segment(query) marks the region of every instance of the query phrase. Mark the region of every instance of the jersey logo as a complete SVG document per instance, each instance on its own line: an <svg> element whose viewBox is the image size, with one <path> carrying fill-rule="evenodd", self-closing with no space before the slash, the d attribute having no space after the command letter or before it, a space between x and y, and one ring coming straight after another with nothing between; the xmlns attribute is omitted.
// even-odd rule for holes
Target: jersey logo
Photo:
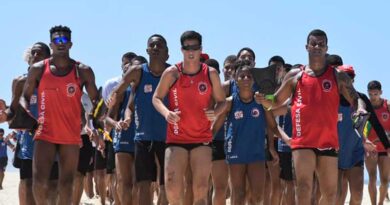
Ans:
<svg viewBox="0 0 390 205"><path fill-rule="evenodd" d="M199 82L198 85L198 90L201 95L204 95L207 91L208 87L206 83L202 81L203 82Z"/></svg>
<svg viewBox="0 0 390 205"><path fill-rule="evenodd" d="M32 95L30 99L30 104L37 104L37 95Z"/></svg>
<svg viewBox="0 0 390 205"><path fill-rule="evenodd" d="M331 92L330 91L332 88L332 81L326 79L322 81L322 85L323 91L327 92Z"/></svg>
<svg viewBox="0 0 390 205"><path fill-rule="evenodd" d="M251 112L251 115L255 118L259 117L260 113L259 109L257 108L253 108Z"/></svg>
<svg viewBox="0 0 390 205"><path fill-rule="evenodd" d="M69 97L73 97L75 95L76 91L76 85L74 83L70 83L66 85L67 95Z"/></svg>
<svg viewBox="0 0 390 205"><path fill-rule="evenodd" d="M153 90L153 86L150 84L145 84L144 89L144 93L151 93Z"/></svg>
<svg viewBox="0 0 390 205"><path fill-rule="evenodd" d="M338 113L338 122L344 121L343 120L343 114L342 113Z"/></svg>
<svg viewBox="0 0 390 205"><path fill-rule="evenodd" d="M243 111L235 111L234 114L235 119L237 120L238 119L242 119L244 115L243 116Z"/></svg>
<svg viewBox="0 0 390 205"><path fill-rule="evenodd" d="M382 114L382 118L384 121L388 121L389 117L389 114L385 112L383 113Z"/></svg>

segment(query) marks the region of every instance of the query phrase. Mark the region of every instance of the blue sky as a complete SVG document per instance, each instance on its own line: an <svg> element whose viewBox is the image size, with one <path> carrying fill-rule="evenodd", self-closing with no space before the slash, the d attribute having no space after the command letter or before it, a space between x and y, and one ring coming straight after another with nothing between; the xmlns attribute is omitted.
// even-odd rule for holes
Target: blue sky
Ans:
<svg viewBox="0 0 390 205"><path fill-rule="evenodd" d="M374 78L382 83L385 98L390 95L390 91L386 90L390 85L387 61L389 57L390 40L389 13L390 3L386 1L340 1L258 1L199 0L195 1L127 1L121 0L109 1L87 0L47 1L3 0L0 9L0 40L2 47L0 51L0 97L9 102L11 98L11 86L12 78L26 72L27 65L22 58L23 51L29 46L38 41L49 42L49 30L52 26L60 24L69 26L72 30L73 47L71 51L71 57L91 66L95 72L97 85L102 85L105 80L120 74L120 60L123 53L130 51L146 56L146 39L156 32L167 38L170 54L169 63L175 63L181 60L179 36L186 30L196 30L203 35L203 50L221 63L227 55L234 54L242 47L251 47L256 53L257 66L265 66L272 55L281 55L289 64L307 63L307 53L304 48L307 35L312 29L319 28L327 32L329 41L329 53L342 55L345 64L352 64L356 70L357 75L355 83L357 89L365 92L367 83ZM5 128L3 123L0 127Z"/></svg>

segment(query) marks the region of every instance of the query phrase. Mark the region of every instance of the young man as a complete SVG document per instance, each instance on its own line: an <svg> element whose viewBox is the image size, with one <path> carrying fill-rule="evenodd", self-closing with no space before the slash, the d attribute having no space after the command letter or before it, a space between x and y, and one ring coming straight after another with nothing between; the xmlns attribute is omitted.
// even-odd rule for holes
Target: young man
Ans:
<svg viewBox="0 0 390 205"><path fill-rule="evenodd" d="M333 204L336 202L337 170L337 156L338 144L337 127L339 100L339 95L342 94L358 113L365 112L363 100L361 100L353 87L351 79L343 72L338 72L332 67L326 66L327 38L325 31L316 29L310 32L307 38L306 50L308 51L309 59L309 64L302 69L293 70L288 73L282 85L275 94L273 99L266 100L264 94L257 93L256 97L266 108L271 109L282 105L288 98L292 96L292 107L293 133L291 143L292 152L296 176L297 185L296 194L297 204L304 205L310 204L311 193L312 189L313 175L315 171L318 177L321 194L320 205Z"/></svg>
<svg viewBox="0 0 390 205"><path fill-rule="evenodd" d="M136 125L135 130L135 170L137 186L139 190L139 204L151 204L150 189L152 181L156 181L157 177L157 166L155 160L156 156L160 167L164 168L165 137L166 139L166 123L164 119L156 110L152 104L152 97L160 80L162 73L169 66L166 62L169 58L167 43L164 37L158 34L155 34L148 38L146 50L149 56L149 64L135 65L130 67L124 76L117 88L113 92L114 105L119 104L127 88L131 85L135 91L134 104L134 119L129 119L131 115L127 115L124 120L127 128L130 122L134 120ZM159 179L160 184L159 203L167 204L164 188L164 171L162 168Z"/></svg>
<svg viewBox="0 0 390 205"><path fill-rule="evenodd" d="M0 190L4 189L2 185L5 174L4 174L8 161L7 150L7 146L9 146L7 139L4 138L4 133L5 135L4 129L0 128Z"/></svg>
<svg viewBox="0 0 390 205"><path fill-rule="evenodd" d="M373 142L376 146L376 153L372 153L376 156L374 157L366 157L366 166L369 176L369 192L372 205L377 203L377 197L376 199L377 191L376 187L377 175L377 166L379 169L379 176L380 180L379 197L378 204L383 204L387 192L389 180L390 168L390 159L387 151L385 147L381 142L378 136L378 132L371 131L368 139ZM387 135L388 136L390 132L390 103L388 100L381 98L382 92L382 87L380 82L374 80L374 81L369 82L367 87L371 103L379 120Z"/></svg>
<svg viewBox="0 0 390 205"><path fill-rule="evenodd" d="M167 131L167 145L165 161L165 175L166 189L169 203L173 205L182 204L183 176L185 175L187 166L190 164L191 168L193 188L194 204L205 204L208 190L208 181L211 170L211 143L212 139L211 126L214 116L219 114L225 104L225 95L221 86L217 71L200 62L200 56L202 49L202 38L200 34L194 31L185 31L181 37L181 44L184 61L167 69L162 75L161 80L153 97L153 104L169 124ZM164 98L168 95L169 101L169 106L164 105Z"/></svg>
<svg viewBox="0 0 390 205"><path fill-rule="evenodd" d="M54 52L50 58L35 64L30 68L21 99L21 103L25 110L29 110L29 103L35 88L38 88L38 119L39 125L34 138L35 142L33 161L33 191L35 200L37 204L45 204L47 199L48 187L47 185L52 164L57 154L59 157L59 182L58 192L59 196L58 200L59 204L70 204L72 200L72 191L74 175L77 169L78 160L81 141L80 135L81 127L81 96L83 87L85 87L93 103L96 103L97 95L98 94L94 79L94 74L91 68L70 58L69 51L72 46L71 37L71 30L65 26L56 26L50 29L50 46Z"/></svg>

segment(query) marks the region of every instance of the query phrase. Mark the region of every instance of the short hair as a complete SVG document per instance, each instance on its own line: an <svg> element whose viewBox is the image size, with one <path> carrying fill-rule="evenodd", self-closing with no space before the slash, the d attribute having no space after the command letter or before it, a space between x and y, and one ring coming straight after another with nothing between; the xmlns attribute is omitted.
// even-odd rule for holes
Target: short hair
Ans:
<svg viewBox="0 0 390 205"><path fill-rule="evenodd" d="M37 45L41 46L46 55L46 57L49 57L51 55L51 51L48 45L42 42L37 42L33 44L34 45L32 46Z"/></svg>
<svg viewBox="0 0 390 205"><path fill-rule="evenodd" d="M180 40L182 46L184 45L184 41L189 40L198 40L200 46L201 44L202 46L202 38L201 34L198 33L198 32L191 30L190 31L186 31L181 35Z"/></svg>
<svg viewBox="0 0 390 205"><path fill-rule="evenodd" d="M297 63L299 64L294 64L292 67L292 69L296 69L296 68L300 69L304 67L304 65L302 64Z"/></svg>
<svg viewBox="0 0 390 205"><path fill-rule="evenodd" d="M130 61L137 56L134 52L128 52L122 55L122 59L125 58L130 60Z"/></svg>
<svg viewBox="0 0 390 205"><path fill-rule="evenodd" d="M149 43L150 40L155 37L159 38L163 41L166 46L167 46L167 41L166 40L162 35L158 34L154 34L150 36L147 41Z"/></svg>
<svg viewBox="0 0 390 205"><path fill-rule="evenodd" d="M3 133L4 135L4 129L2 128L0 128L0 133Z"/></svg>
<svg viewBox="0 0 390 205"><path fill-rule="evenodd" d="M239 60L237 61L236 62L234 67L235 71L235 77L237 77L239 72L240 71L244 69L245 68L252 69L252 66L251 66L249 61L248 60ZM249 65L248 63L249 62Z"/></svg>
<svg viewBox="0 0 390 205"><path fill-rule="evenodd" d="M285 71L288 72L292 69L293 66L291 64L285 63L287 64L284 64Z"/></svg>
<svg viewBox="0 0 390 205"><path fill-rule="evenodd" d="M55 26L50 29L50 39L54 33L59 32L67 33L70 39L71 39L71 32L70 28L66 26L58 25L59 26Z"/></svg>
<svg viewBox="0 0 390 205"><path fill-rule="evenodd" d="M226 62L230 62L235 63L233 62L237 61L237 56L235 55L230 55L226 57L224 61L224 64L226 64Z"/></svg>
<svg viewBox="0 0 390 205"><path fill-rule="evenodd" d="M285 63L284 59L280 56L276 55L276 56L271 57L268 62L268 64L269 66L271 62L279 62L283 64L284 66L285 64Z"/></svg>
<svg viewBox="0 0 390 205"><path fill-rule="evenodd" d="M370 90L381 90L382 88L381 83L379 81L373 80L374 81L370 81L367 86L367 89Z"/></svg>
<svg viewBox="0 0 390 205"><path fill-rule="evenodd" d="M328 55L326 61L328 65L334 66L338 66L343 65L343 61L341 57L339 55L333 54L332 55Z"/></svg>
<svg viewBox="0 0 390 205"><path fill-rule="evenodd" d="M248 47L243 47L245 48L240 49L237 55L237 59L238 57L239 59L241 52L246 51L248 51L253 57L255 61L255 53L252 49Z"/></svg>
<svg viewBox="0 0 390 205"><path fill-rule="evenodd" d="M144 57L139 55L131 59L131 61L138 61L142 63L140 64L148 63L147 59Z"/></svg>
<svg viewBox="0 0 390 205"><path fill-rule="evenodd" d="M307 43L308 45L310 36L321 36L325 37L326 41L326 43L328 43L327 34L323 31L319 29L315 29L313 30L308 34L307 39Z"/></svg>
<svg viewBox="0 0 390 205"><path fill-rule="evenodd" d="M209 59L205 61L205 65L206 63L207 65L212 67L216 69L219 74L220 72L220 70L218 61L214 59Z"/></svg>

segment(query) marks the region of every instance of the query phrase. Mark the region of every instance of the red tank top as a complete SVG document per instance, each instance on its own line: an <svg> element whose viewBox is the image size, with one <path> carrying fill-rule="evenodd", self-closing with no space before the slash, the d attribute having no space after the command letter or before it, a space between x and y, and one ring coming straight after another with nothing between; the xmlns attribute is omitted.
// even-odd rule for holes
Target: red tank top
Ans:
<svg viewBox="0 0 390 205"><path fill-rule="evenodd" d="M65 76L55 76L51 71L49 67L49 61L48 59L44 61L45 67L38 88L38 118L39 126L35 135L35 139L44 140L56 144L80 144L81 142L80 134L81 128L81 84L79 80L76 76L76 66Z"/></svg>
<svg viewBox="0 0 390 205"><path fill-rule="evenodd" d="M388 111L387 100L385 99L384 98L382 106L379 108L375 109L375 113L377 116L379 120L379 121L386 133L386 134L390 133L390 112ZM370 132L368 139L376 145L376 148L377 152L386 152L386 150L385 148L379 139L374 129L373 128Z"/></svg>
<svg viewBox="0 0 390 205"><path fill-rule="evenodd" d="M212 142L211 123L207 118L204 112L210 106L212 94L212 86L209 77L209 70L207 65L202 63L200 71L193 75L183 74L182 63L176 64L176 65L179 72L179 77L170 89L168 94L169 104L168 109L172 111L181 111L179 122L174 124L168 124L167 129L167 143L179 143L184 144Z"/></svg>
<svg viewBox="0 0 390 205"><path fill-rule="evenodd" d="M314 148L322 150L331 149L338 149L338 142L337 125L339 101L339 93L334 68L329 67L321 76L316 77L310 76L303 71L301 78L297 81L296 89L292 101L292 108L293 131L291 145L291 149L302 148Z"/></svg>

